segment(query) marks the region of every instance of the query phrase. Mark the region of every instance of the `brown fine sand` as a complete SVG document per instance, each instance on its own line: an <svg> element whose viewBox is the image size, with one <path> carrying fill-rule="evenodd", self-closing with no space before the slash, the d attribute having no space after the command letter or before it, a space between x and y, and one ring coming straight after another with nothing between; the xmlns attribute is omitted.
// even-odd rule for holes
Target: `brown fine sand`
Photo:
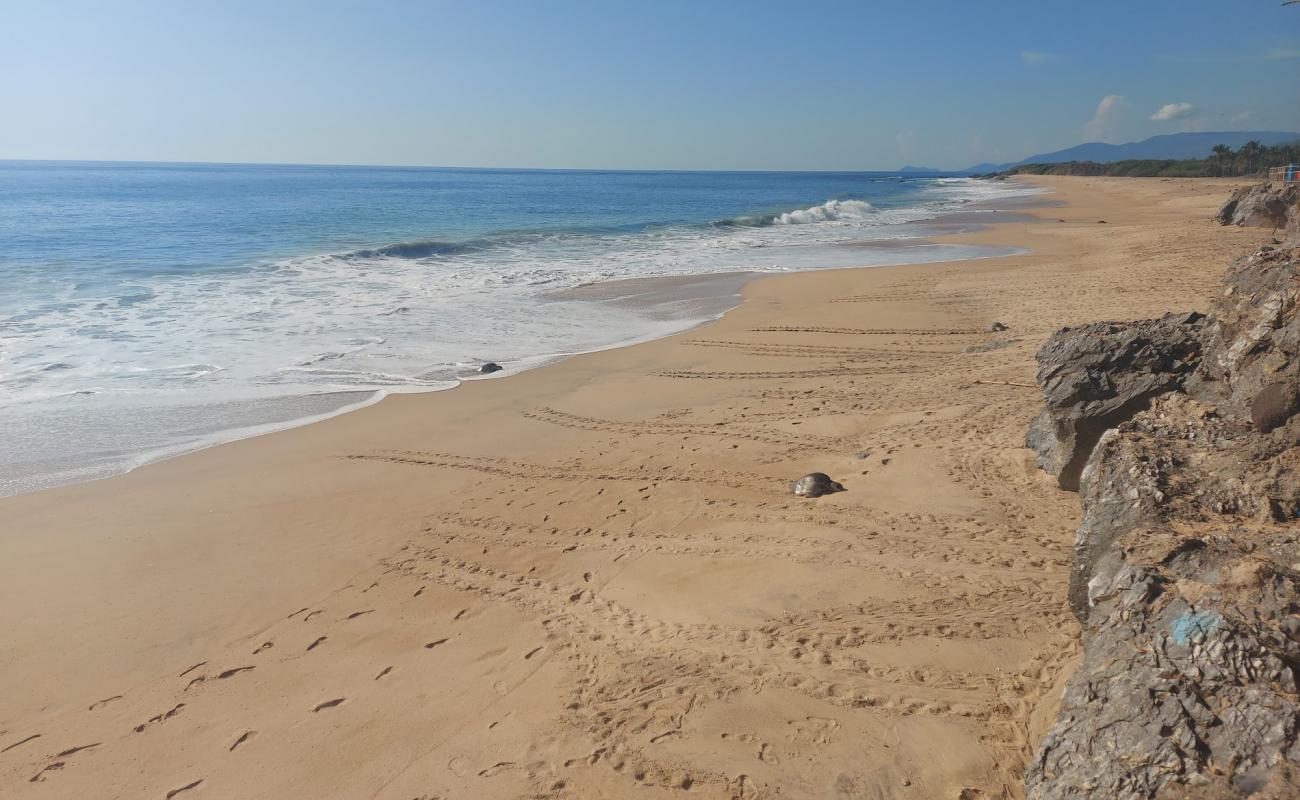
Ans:
<svg viewBox="0 0 1300 800"><path fill-rule="evenodd" d="M1227 182L1061 178L1037 180L1066 201L963 239L1029 247L1033 254L989 261L805 273L751 282L744 305L714 324L661 341L579 357L503 380L476 381L449 392L401 397L319 424L215 448L107 480L0 500L0 796L7 798L650 798L1019 797L1022 768L1078 647L1063 597L1078 502L1035 473L1021 437L1037 403L1032 353L1057 326L1204 307L1226 263L1268 234L1218 227L1207 219L1227 192ZM788 496L786 482L814 469L831 473L848 491L812 501Z"/></svg>

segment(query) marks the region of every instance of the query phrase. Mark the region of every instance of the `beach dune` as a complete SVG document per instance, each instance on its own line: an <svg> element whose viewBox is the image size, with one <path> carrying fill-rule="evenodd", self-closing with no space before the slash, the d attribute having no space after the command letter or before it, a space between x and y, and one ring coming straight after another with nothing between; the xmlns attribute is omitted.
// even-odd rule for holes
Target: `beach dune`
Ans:
<svg viewBox="0 0 1300 800"><path fill-rule="evenodd" d="M213 448L104 480L0 500L0 597L5 633L0 662L0 794L7 798L117 797L364 798L645 798L1020 797L1022 771L1077 653L1077 629L1064 599L1078 500L1035 471L1022 435L1039 402L1032 353L1056 327L1104 318L1133 319L1204 307L1227 261L1268 236L1259 230L1221 228L1209 220L1232 183L1208 180L1034 178L1060 205L1023 210L959 241L1030 248L1029 254L999 259L761 277L743 287L744 303L717 322L667 339L581 356L508 378L471 381L452 391L398 397L318 424ZM813 500L789 495L788 482L814 470L826 472L847 490Z"/></svg>

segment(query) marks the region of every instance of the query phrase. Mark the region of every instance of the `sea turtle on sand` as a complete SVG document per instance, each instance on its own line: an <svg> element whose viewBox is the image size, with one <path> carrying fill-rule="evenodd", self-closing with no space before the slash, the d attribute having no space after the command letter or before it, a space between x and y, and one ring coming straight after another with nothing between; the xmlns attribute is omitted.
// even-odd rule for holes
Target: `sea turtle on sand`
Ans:
<svg viewBox="0 0 1300 800"><path fill-rule="evenodd" d="M796 481L790 483L790 490L794 495L814 498L823 495L841 491L845 491L844 487L824 473L817 472L808 474Z"/></svg>

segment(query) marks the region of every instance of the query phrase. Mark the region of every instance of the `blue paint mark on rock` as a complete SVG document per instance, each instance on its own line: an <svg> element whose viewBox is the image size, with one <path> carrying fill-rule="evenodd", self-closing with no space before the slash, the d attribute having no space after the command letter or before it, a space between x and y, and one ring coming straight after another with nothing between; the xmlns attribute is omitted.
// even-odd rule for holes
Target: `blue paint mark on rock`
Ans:
<svg viewBox="0 0 1300 800"><path fill-rule="evenodd" d="M1211 612L1194 612L1188 611L1173 621L1170 628L1172 638L1178 645L1187 645L1194 638L1198 640L1203 639L1216 629L1223 620L1218 614Z"/></svg>

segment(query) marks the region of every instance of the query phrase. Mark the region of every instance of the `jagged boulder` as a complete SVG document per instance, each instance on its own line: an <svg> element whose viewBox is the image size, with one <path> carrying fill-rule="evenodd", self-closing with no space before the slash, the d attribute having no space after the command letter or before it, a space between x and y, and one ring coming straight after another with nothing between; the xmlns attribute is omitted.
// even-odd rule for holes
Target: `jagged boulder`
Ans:
<svg viewBox="0 0 1300 800"><path fill-rule="evenodd" d="M1203 321L1201 364L1181 389L1151 399L1149 407L1103 433L1081 474L1082 521L1076 537L1069 593L1071 607L1083 625L1083 661L1066 685L1058 716L1025 773L1029 800L1092 798L1251 798L1255 800L1300 797L1300 480L1300 426L1294 365L1300 357L1295 288L1300 251L1264 249L1232 266L1210 321Z"/></svg>
<svg viewBox="0 0 1300 800"><path fill-rule="evenodd" d="M1300 484L1282 466L1296 455L1292 444L1267 441L1245 423L1222 416L1180 393L1167 396L1102 439L1083 477L1085 517L1077 539L1071 601L1085 625L1084 660L1066 686L1057 722L1044 738L1026 774L1027 794L1034 800L1099 797L1120 798L1257 796L1267 786L1287 785L1275 796L1297 796L1291 769L1300 763L1300 617L1300 575L1290 566L1300 558L1294 527L1277 518L1278 500L1293 507L1300 499Z"/></svg>
<svg viewBox="0 0 1300 800"><path fill-rule="evenodd" d="M1080 474L1101 434L1146 408L1152 398L1179 388L1199 364L1204 315L1188 313L1129 323L1101 322L1063 329L1053 334L1035 355L1039 365L1037 379L1045 404L1026 435L1026 446L1036 451L1038 466L1057 477L1060 487L1077 492Z"/></svg>
<svg viewBox="0 0 1300 800"><path fill-rule="evenodd" d="M1267 431L1279 426L1297 409L1293 398L1300 394L1300 316L1297 312L1300 295L1300 254L1294 250L1266 247L1235 263L1225 275L1223 292L1215 299L1212 321L1207 327L1201 366L1188 388L1195 395L1220 405L1225 413L1244 419L1257 417Z"/></svg>
<svg viewBox="0 0 1300 800"><path fill-rule="evenodd" d="M1287 224L1300 200L1300 188L1293 186L1275 189L1269 182L1236 190L1215 217L1221 224L1228 225L1278 228Z"/></svg>
<svg viewBox="0 0 1300 800"><path fill-rule="evenodd" d="M1151 409L1103 435L1080 479L1083 515L1076 537L1068 598L1078 620L1087 624L1100 587L1109 584L1128 556L1115 542L1135 529L1155 530L1180 517L1199 520L1227 515L1261 518L1270 516L1274 503L1288 504L1291 496L1300 501L1300 485L1282 485L1267 475L1257 474L1256 467L1276 453L1255 436L1246 423L1222 417L1215 407L1202 405L1179 391L1154 401Z"/></svg>

